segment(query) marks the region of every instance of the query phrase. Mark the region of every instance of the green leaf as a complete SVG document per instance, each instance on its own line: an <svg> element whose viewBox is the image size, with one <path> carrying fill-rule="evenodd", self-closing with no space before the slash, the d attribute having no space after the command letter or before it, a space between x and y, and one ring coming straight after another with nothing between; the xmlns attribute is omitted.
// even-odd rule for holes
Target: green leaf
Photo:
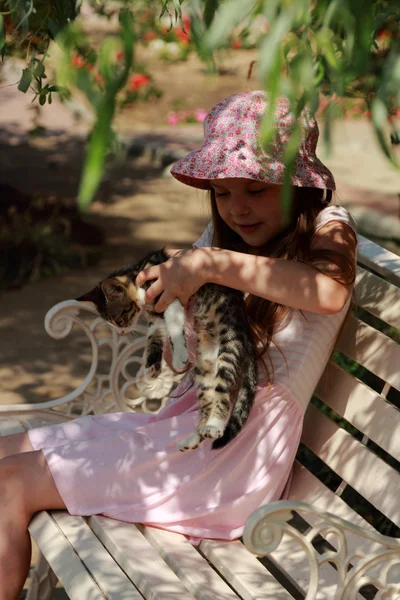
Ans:
<svg viewBox="0 0 400 600"><path fill-rule="evenodd" d="M32 80L32 74L31 69L27 68L22 70L22 76L18 86L18 90L24 93L26 93L29 88L30 85Z"/></svg>
<svg viewBox="0 0 400 600"><path fill-rule="evenodd" d="M0 51L4 47L6 39L4 21L3 16L0 12Z"/></svg>
<svg viewBox="0 0 400 600"><path fill-rule="evenodd" d="M181 5L183 1L184 0L173 0L173 2L175 10L175 19L176 21L179 17L180 21L182 18L182 12Z"/></svg>
<svg viewBox="0 0 400 600"><path fill-rule="evenodd" d="M82 177L80 183L78 195L78 203L79 207L82 211L86 211L103 177L107 153L112 136L111 123L114 107L110 105L106 97L101 107L99 108L97 121L91 135L85 161Z"/></svg>
<svg viewBox="0 0 400 600"><path fill-rule="evenodd" d="M220 3L220 0L205 0L204 10L203 15L203 20L206 28L209 29L212 22L214 18L216 12L219 7Z"/></svg>
<svg viewBox="0 0 400 600"><path fill-rule="evenodd" d="M212 50L222 47L226 42L233 28L237 25L255 9L258 3L256 0L227 0L220 5L215 15L205 39L205 44Z"/></svg>
<svg viewBox="0 0 400 600"><path fill-rule="evenodd" d="M38 62L34 68L33 70L33 74L35 77L44 78L46 77L45 72L45 68L43 63L42 62Z"/></svg>

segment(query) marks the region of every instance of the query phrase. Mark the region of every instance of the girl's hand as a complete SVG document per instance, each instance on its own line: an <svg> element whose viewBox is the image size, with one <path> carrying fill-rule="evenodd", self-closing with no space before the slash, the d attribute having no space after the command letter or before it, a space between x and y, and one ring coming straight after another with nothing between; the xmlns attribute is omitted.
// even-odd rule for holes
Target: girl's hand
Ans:
<svg viewBox="0 0 400 600"><path fill-rule="evenodd" d="M163 312L175 299L179 299L182 305L186 306L190 298L207 280L205 273L206 256L207 254L203 248L198 248L191 250L167 250L167 253L172 256L169 260L161 264L152 266L141 271L136 278L136 284L142 286L147 280L155 280L146 292L145 298L147 304L153 304L156 298L160 297L154 308L156 312Z"/></svg>

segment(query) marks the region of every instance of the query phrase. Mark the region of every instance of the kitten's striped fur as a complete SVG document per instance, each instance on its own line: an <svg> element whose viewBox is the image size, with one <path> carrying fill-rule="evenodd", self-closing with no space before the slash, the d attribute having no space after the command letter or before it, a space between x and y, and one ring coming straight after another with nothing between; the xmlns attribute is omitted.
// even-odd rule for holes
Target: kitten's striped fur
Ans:
<svg viewBox="0 0 400 600"><path fill-rule="evenodd" d="M247 419L253 403L257 384L257 360L255 347L242 292L223 286L208 283L201 287L194 296L194 326L197 336L195 382L201 413L199 425L190 437L177 444L182 451L195 448L206 438L213 438L213 448L222 448L239 433ZM169 258L163 249L149 254L136 264L115 272L78 300L94 302L100 315L123 333L133 330L139 315L145 313L149 323L145 367L152 378L160 373L163 349L167 336L171 345L173 357L173 368L179 372L185 370L189 359L184 332L186 313L177 299L162 313L156 313L151 306L145 306L144 292L152 283L147 281L142 290L135 283L137 274L146 267L164 262Z"/></svg>

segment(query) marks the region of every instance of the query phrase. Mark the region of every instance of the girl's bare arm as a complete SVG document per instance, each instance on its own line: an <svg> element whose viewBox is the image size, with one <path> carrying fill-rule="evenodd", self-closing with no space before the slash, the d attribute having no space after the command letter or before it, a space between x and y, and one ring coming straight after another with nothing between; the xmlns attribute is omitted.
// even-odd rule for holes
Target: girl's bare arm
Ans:
<svg viewBox="0 0 400 600"><path fill-rule="evenodd" d="M352 285L345 286L308 264L290 260L257 256L216 248L197 248L175 256L165 263L144 270L136 279L140 286L148 279L156 279L146 294L147 301L151 302L161 294L155 310L162 311L177 297L184 305L203 283L211 282L227 286L294 308L322 314L334 314L343 308L351 294ZM314 235L312 245L316 248L334 250L345 255L354 263L356 250L356 239L350 227L340 221L333 221L328 223Z"/></svg>

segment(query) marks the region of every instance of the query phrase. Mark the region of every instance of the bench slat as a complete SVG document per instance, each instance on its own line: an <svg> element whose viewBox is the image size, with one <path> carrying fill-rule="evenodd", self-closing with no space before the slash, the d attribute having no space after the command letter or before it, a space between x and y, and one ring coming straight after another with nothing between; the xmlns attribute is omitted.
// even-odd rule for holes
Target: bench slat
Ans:
<svg viewBox="0 0 400 600"><path fill-rule="evenodd" d="M299 501L314 505L321 510L333 513L339 517L371 531L375 531L371 524L355 511L337 495L329 489L315 476L304 466L296 461L294 467L292 480L288 499Z"/></svg>
<svg viewBox="0 0 400 600"><path fill-rule="evenodd" d="M291 594L285 589L257 559L255 556L251 555L239 541L228 542L216 540L203 540L200 545L200 550L222 575L237 591L244 600L253 600L265 598L274 598L274 600L284 600L293 598Z"/></svg>
<svg viewBox="0 0 400 600"><path fill-rule="evenodd" d="M133 584L123 572L103 546L83 518L71 515L64 511L51 511L51 515L62 533L72 546L82 562L106 597L110 600L121 600L123 599L142 600L141 596Z"/></svg>
<svg viewBox="0 0 400 600"><path fill-rule="evenodd" d="M358 263L364 265L382 275L386 278L398 284L400 281L400 265L399 256L361 235L358 235Z"/></svg>
<svg viewBox="0 0 400 600"><path fill-rule="evenodd" d="M357 271L356 286L355 293L357 305L394 327L400 330L400 312L399 308L400 300L400 289L387 281L383 280L372 273L366 271L359 267Z"/></svg>
<svg viewBox="0 0 400 600"><path fill-rule="evenodd" d="M400 346L396 342L377 330L352 316L350 316L338 340L336 347L347 356L364 366L379 377L400 391Z"/></svg>
<svg viewBox="0 0 400 600"><path fill-rule="evenodd" d="M143 527L143 533L146 538L160 554L165 561L172 570L176 574L197 600L238 600L238 596L218 575L187 539L182 535L149 527Z"/></svg>
<svg viewBox="0 0 400 600"><path fill-rule="evenodd" d="M400 474L373 453L367 448L312 405L310 405L305 417L302 441L332 469L366 499L396 524L400 527L400 507L398 501L400 490Z"/></svg>
<svg viewBox="0 0 400 600"><path fill-rule="evenodd" d="M397 433L400 425L400 412L376 392L334 363L330 361L315 391L315 395L391 455L400 461L400 437Z"/></svg>
<svg viewBox="0 0 400 600"><path fill-rule="evenodd" d="M62 535L59 528L51 516L48 512L39 512L32 520L29 526L29 531L71 600L99 600L102 598L107 598L101 591L64 535ZM129 596L120 596L128 600Z"/></svg>
<svg viewBox="0 0 400 600"><path fill-rule="evenodd" d="M92 516L87 522L110 553L135 584L146 599L157 600L193 600L194 596L189 592L177 576L171 570L160 556L146 539L136 525L112 520L102 516Z"/></svg>

